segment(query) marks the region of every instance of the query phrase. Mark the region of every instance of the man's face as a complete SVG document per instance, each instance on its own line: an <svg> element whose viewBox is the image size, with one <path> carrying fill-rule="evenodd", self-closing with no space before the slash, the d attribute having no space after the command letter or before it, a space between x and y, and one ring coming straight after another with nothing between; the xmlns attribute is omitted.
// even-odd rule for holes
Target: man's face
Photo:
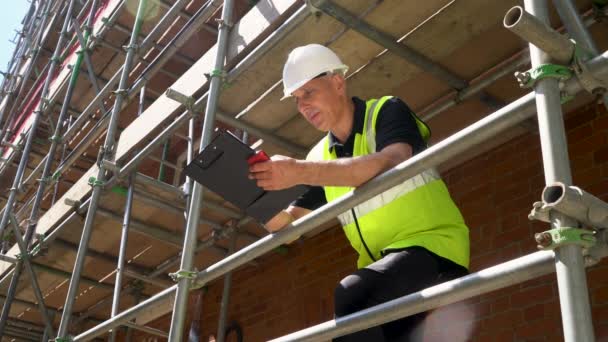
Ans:
<svg viewBox="0 0 608 342"><path fill-rule="evenodd" d="M299 112L316 128L324 132L328 132L335 126L339 113L338 109L340 96L342 93L343 81L339 75L333 74L329 74L311 80L301 87L292 93L297 105Z"/></svg>

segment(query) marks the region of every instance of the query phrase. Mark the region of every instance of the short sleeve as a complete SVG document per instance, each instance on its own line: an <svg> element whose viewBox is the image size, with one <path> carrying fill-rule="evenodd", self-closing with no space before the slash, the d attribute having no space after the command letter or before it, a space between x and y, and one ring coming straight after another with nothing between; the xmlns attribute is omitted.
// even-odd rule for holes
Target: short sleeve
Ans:
<svg viewBox="0 0 608 342"><path fill-rule="evenodd" d="M411 146L414 155L426 148L426 144L423 139L418 129L416 122L410 109L405 102L398 98L394 97L386 101L380 110L376 123L376 150L380 151L385 147L394 143L406 143Z"/></svg>
<svg viewBox="0 0 608 342"><path fill-rule="evenodd" d="M312 211L317 209L327 203L323 187L319 186L308 186L308 191L306 192L291 204L295 206L311 210Z"/></svg>

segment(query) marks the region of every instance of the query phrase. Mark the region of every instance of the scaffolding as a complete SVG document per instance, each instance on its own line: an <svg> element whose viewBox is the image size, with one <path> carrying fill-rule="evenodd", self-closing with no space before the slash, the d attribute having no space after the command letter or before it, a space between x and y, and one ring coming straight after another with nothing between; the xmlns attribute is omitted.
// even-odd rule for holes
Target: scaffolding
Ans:
<svg viewBox="0 0 608 342"><path fill-rule="evenodd" d="M0 320L0 336L25 340L86 341L107 334L112 342L119 338L119 327L126 327L125 339L130 341L133 329L174 341L182 341L189 293L219 279L225 279L217 337L224 341L232 272L291 241L311 234L340 214L429 168L435 167L537 116L546 186L529 217L550 224L550 229L534 236L542 250L344 317L329 321L278 338L272 341L316 341L330 339L556 272L565 341L595 341L584 268L596 264L608 254L608 204L572 184L561 104L582 92L608 103L608 52L600 52L586 27L608 12L605 1L593 1L593 9L580 15L573 0L552 1L572 41L551 27L547 0L525 0L523 7L507 3L494 6L504 14L503 26L529 43L529 58L525 49L470 82L406 43L410 37L366 18L382 8L385 12L403 5L400 1L343 2L326 0L254 2L246 12L246 1L232 0L187 1L141 0L34 0L27 14L1 88L0 130L0 179L13 179L1 212L0 235L4 240L0 257L1 287L7 288ZM289 106L275 102L280 83L278 62L283 60L282 52L307 41L323 41L327 46L340 40L373 41L375 47L351 57L357 69L347 77L355 80L372 61L388 56L409 65L410 71L396 71L396 78L413 70L426 72L450 92L420 111L427 121L466 100L474 98L497 110L437 143L344 196L293 222L285 230L265 236L257 223L181 173L182 164L193 159L197 140L200 151L208 144L217 125L241 133L245 142L255 142L270 151L302 157L319 135L300 127L296 118L278 128L261 117L260 103L277 115ZM521 87L534 90L506 105L485 90L489 85L529 64L532 69L516 74ZM184 237L154 221L162 222L161 212L184 218ZM85 272L88 258L115 265L101 279ZM188 42L202 34L216 37L197 47L198 59L188 56ZM150 320L172 312L169 332L146 326ZM101 242L118 220L122 223L118 244ZM48 303L60 294L48 290L61 282L69 285L60 305ZM26 282L30 283L36 302L16 298ZM15 306L28 308L26 317L42 322L42 326L11 314ZM294 34L310 23L319 24L304 38L293 41ZM101 321L91 316L111 303L109 319ZM70 271L47 265L53 256L68 264ZM156 252L146 263L132 262L149 250ZM435 19L453 4L438 1ZM148 220L136 219L133 211L149 209ZM220 109L221 94L233 96L230 105ZM301 133L289 138L278 129L299 129ZM197 271L197 255L211 265ZM174 163L169 160L171 147L181 152ZM244 94L254 82L261 92ZM58 20L64 17L60 33L56 35ZM169 61L182 65L182 69L169 66ZM51 54L45 64L39 57Z"/></svg>

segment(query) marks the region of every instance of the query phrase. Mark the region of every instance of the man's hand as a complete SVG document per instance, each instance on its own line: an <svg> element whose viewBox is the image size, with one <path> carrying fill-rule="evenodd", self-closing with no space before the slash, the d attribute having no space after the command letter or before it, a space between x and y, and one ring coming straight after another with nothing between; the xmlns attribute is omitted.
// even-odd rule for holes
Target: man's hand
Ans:
<svg viewBox="0 0 608 342"><path fill-rule="evenodd" d="M298 160L289 157L278 155L274 155L270 161L256 163L251 165L249 168L249 178L257 180L257 185L265 190L280 190L292 187L298 184Z"/></svg>

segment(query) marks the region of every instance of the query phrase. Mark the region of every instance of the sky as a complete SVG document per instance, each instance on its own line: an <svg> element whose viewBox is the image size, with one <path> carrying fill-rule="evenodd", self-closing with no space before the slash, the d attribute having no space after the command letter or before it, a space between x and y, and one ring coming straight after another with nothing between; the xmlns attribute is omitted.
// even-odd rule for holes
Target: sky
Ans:
<svg viewBox="0 0 608 342"><path fill-rule="evenodd" d="M21 22L24 18L31 4L26 0L12 0L8 1L5 1L0 12L0 71L6 71L10 60L15 49L16 45L9 41L16 37L16 30L20 30L22 27ZM4 77L0 75L0 85Z"/></svg>

